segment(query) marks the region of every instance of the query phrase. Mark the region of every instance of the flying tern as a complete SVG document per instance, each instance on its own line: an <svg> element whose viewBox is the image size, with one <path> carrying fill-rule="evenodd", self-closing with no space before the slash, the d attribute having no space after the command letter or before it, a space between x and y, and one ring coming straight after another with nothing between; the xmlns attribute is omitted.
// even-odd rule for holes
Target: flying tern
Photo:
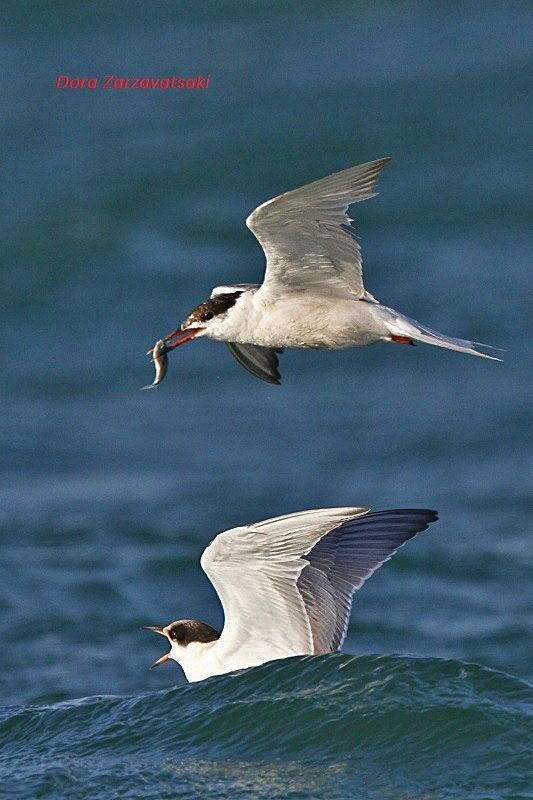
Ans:
<svg viewBox="0 0 533 800"><path fill-rule="evenodd" d="M210 298L196 307L179 327L164 338L165 353L188 341L202 336L225 342L232 354L242 366L255 376L269 383L279 384L278 355L285 347L337 349L387 342L413 345L422 342L494 360L500 360L478 350L479 343L443 335L381 303L364 288L361 250L347 214L349 206L373 197L375 184L389 158L383 158L341 171L265 202L252 212L245 222L263 248L266 258L266 273L262 284L221 285L213 289Z"/></svg>
<svg viewBox="0 0 533 800"><path fill-rule="evenodd" d="M151 666L155 666L171 659L181 665L188 680L194 681L292 656L326 654L340 649L347 632L354 592L407 541L437 519L436 511L420 509L406 509L372 512L364 506L303 511L232 529L219 534L203 552L200 563L218 593L225 616L224 628L221 633L205 623L194 620L178 620L164 627L150 626L146 628L166 637L171 649Z"/></svg>

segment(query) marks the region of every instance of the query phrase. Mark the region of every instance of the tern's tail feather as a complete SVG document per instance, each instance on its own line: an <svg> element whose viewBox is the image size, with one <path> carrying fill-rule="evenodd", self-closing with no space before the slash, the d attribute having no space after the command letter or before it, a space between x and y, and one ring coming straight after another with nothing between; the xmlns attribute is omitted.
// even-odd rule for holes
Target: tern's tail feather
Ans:
<svg viewBox="0 0 533 800"><path fill-rule="evenodd" d="M388 327L392 335L406 337L418 342L421 342L481 357L492 360L501 361L501 359L480 351L476 348L499 349L486 345L441 334L391 309L385 309L391 313L387 320Z"/></svg>

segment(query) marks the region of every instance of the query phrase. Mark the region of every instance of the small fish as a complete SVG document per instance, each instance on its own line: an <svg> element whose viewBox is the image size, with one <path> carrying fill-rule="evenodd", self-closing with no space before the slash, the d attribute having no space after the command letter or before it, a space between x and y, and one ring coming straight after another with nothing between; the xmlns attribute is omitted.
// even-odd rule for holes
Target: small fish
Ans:
<svg viewBox="0 0 533 800"><path fill-rule="evenodd" d="M152 355L152 360L155 366L155 375L153 383L142 387L142 389L150 389L154 388L161 383L165 376L168 368L168 350L165 340L158 340L153 348L148 351L146 355Z"/></svg>

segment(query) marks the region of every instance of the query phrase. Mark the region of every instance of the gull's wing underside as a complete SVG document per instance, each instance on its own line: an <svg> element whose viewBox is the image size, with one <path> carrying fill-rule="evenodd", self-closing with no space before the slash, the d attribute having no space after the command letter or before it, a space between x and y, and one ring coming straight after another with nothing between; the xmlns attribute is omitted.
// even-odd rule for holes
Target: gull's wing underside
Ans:
<svg viewBox="0 0 533 800"><path fill-rule="evenodd" d="M363 506L305 511L230 530L218 535L202 554L201 565L216 589L224 609L225 625L217 647L226 664L236 661L234 669L288 656L329 652L340 648L347 629L353 594L376 569L393 555L399 547L437 518L435 512L426 510L402 510L371 513Z"/></svg>

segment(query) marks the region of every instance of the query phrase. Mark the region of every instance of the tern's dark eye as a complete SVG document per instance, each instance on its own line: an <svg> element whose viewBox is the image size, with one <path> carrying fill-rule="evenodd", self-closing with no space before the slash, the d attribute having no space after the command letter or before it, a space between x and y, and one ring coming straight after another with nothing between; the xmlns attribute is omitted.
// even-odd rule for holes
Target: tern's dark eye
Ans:
<svg viewBox="0 0 533 800"><path fill-rule="evenodd" d="M203 321L207 321L213 318L214 314L212 314L214 313L209 311L202 314L201 319Z"/></svg>
<svg viewBox="0 0 533 800"><path fill-rule="evenodd" d="M169 636L171 639L175 641L177 638L177 634L176 630L172 629L169 632Z"/></svg>

